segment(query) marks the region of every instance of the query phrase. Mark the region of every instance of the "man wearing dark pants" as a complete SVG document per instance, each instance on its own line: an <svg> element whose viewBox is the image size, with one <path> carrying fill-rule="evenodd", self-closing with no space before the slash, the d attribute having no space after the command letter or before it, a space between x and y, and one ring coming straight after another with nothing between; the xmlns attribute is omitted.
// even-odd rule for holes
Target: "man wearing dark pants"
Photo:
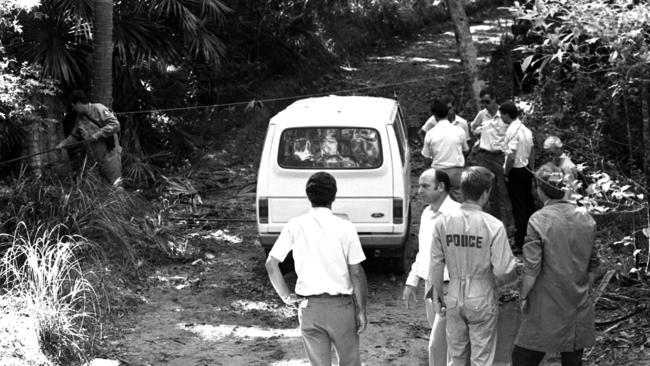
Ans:
<svg viewBox="0 0 650 366"><path fill-rule="evenodd" d="M511 203L515 226L515 239L513 252L521 253L523 247L528 219L535 210L532 188L534 160L534 145L532 132L518 119L518 109L512 101L507 101L500 105L499 109L502 120L509 125L505 136L505 146L506 158L504 170L506 178L506 186Z"/></svg>
<svg viewBox="0 0 650 366"><path fill-rule="evenodd" d="M471 124L471 129L474 134L479 136L478 147L475 153L471 154L470 165L482 166L490 170L494 175L494 181L491 193L485 211L506 223L509 218L510 205L506 191L503 166L504 166L504 157L503 148L507 126L502 120L498 108L499 106L496 100L496 94L492 88L484 88L480 93L481 103L484 107L477 115ZM505 216L502 212L501 204L505 207Z"/></svg>
<svg viewBox="0 0 650 366"><path fill-rule="evenodd" d="M536 192L545 206L530 217L523 253L525 265L520 294L522 315L522 320L512 355L513 366L537 366L547 352L561 352L563 366L580 366L584 348L594 345L595 339L594 307L591 294L599 262L594 244L596 228L595 220L583 209L564 199L564 178L561 169L545 165L536 172Z"/></svg>
<svg viewBox="0 0 650 366"><path fill-rule="evenodd" d="M309 212L290 220L283 229L268 256L266 266L273 287L286 304L299 304L299 319L304 347L311 365L331 365L331 347L334 343L340 366L360 366L359 334L364 331L367 323L366 312L367 282L361 263L365 258L356 230L350 222L336 216L330 210L337 191L336 181L329 173L319 172L312 175L307 182L306 189L307 196L312 206ZM293 251L297 280L294 293L290 292L278 266L286 257L290 251Z"/></svg>

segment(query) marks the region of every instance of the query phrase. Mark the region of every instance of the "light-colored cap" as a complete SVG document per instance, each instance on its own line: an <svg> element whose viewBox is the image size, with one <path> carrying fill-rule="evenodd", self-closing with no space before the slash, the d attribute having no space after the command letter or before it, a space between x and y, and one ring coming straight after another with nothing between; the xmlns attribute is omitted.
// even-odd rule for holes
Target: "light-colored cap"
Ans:
<svg viewBox="0 0 650 366"><path fill-rule="evenodd" d="M543 144L543 149L548 150L548 149L559 148L557 149L562 148L563 144L559 137L555 136L548 136L545 140Z"/></svg>

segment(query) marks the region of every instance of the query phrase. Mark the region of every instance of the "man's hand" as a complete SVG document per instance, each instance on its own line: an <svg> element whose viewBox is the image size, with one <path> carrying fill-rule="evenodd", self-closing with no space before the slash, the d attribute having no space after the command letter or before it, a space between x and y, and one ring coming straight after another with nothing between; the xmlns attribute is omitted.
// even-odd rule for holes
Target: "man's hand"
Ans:
<svg viewBox="0 0 650 366"><path fill-rule="evenodd" d="M363 311L357 311L357 334L361 334L366 328L367 324L367 320L366 313Z"/></svg>
<svg viewBox="0 0 650 366"><path fill-rule="evenodd" d="M57 149L62 150L65 146L63 141L62 141L54 147Z"/></svg>
<svg viewBox="0 0 650 366"><path fill-rule="evenodd" d="M522 314L525 314L528 310L528 299L526 298L522 299L520 299L520 309Z"/></svg>
<svg viewBox="0 0 650 366"><path fill-rule="evenodd" d="M415 307L416 301L416 291L417 291L415 287L410 285L405 285L402 297L404 304L407 309L412 309L410 308Z"/></svg>
<svg viewBox="0 0 650 366"><path fill-rule="evenodd" d="M290 293L287 297L283 298L283 302L288 305L291 305L302 301L305 298L298 296L298 295L294 293Z"/></svg>
<svg viewBox="0 0 650 366"><path fill-rule="evenodd" d="M446 306L443 299L438 298L434 298L433 303L433 310L438 314L442 316L445 316L446 312Z"/></svg>

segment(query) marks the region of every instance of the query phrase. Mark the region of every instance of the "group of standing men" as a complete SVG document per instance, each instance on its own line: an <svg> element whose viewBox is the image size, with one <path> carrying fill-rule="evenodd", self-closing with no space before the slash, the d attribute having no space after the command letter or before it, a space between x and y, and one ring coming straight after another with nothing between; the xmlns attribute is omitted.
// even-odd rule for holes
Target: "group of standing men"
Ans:
<svg viewBox="0 0 650 366"><path fill-rule="evenodd" d="M494 92L490 88L480 91L481 103L484 107L469 125L452 111L442 112L453 107L446 101L434 101L431 109L438 123L429 121L422 128L426 132L422 154L431 160L431 167L419 177L419 194L427 205L421 216L418 254L407 279L403 295L407 308L412 308L419 279L425 279L427 317L432 327L429 345L429 365L490 365L495 361L498 305L496 287L514 282L522 271L520 294L522 321L512 354L512 365L538 365L547 352L561 352L562 365L580 365L584 348L593 345L595 338L593 304L590 295L599 263L594 248L595 222L591 216L566 199L575 166L567 157L559 154L561 143L556 137L546 139L544 148L551 152L552 160L534 172L535 153L532 133L518 118L518 109L511 100L498 105ZM515 224L514 242L511 248L502 219L510 203ZM478 138L472 152L468 154L466 130L471 130ZM513 254L523 252L523 269L519 270ZM533 191L545 206L535 213ZM463 168L465 155L474 166Z"/></svg>
<svg viewBox="0 0 650 366"><path fill-rule="evenodd" d="M412 308L420 279L425 279L425 301L428 319L432 328L429 346L429 365L493 365L496 349L498 309L497 287L521 279L520 294L522 321L512 354L513 366L538 365L547 352L561 352L563 365L580 365L584 348L593 345L595 338L593 303L590 297L598 262L594 248L595 222L589 214L565 199L566 177L561 168L548 163L533 173L534 152L531 131L519 121L517 107L510 101L498 105L493 91L488 89L481 91L481 103L485 106L470 125L450 111L450 101L435 101L431 108L435 118L425 136L422 154L431 160L431 167L420 174L418 194L427 205L422 212L419 233L419 249L402 294L408 308ZM285 226L267 258L266 267L273 287L286 304L298 304L300 327L304 346L311 365L330 365L332 343L342 366L360 366L359 335L366 327L367 283L361 263L366 259L352 223L333 215L330 208L337 191L335 178L323 171L311 175L306 185L306 193L313 207L309 212L293 219ZM500 213L510 194L516 230L513 248L523 250L523 266L516 262ZM298 277L294 293L288 288L278 266L292 250ZM470 159L474 166L465 167L469 129L480 137ZM533 189L544 206L535 213L533 204Z"/></svg>

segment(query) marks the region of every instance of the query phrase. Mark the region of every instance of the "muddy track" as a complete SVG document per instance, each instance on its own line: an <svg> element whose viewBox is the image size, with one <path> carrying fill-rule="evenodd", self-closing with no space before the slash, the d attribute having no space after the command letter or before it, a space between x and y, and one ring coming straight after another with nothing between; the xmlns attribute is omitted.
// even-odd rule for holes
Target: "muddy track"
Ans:
<svg viewBox="0 0 650 366"><path fill-rule="evenodd" d="M264 253L256 238L255 223L231 223L184 230L181 236L196 252L195 261L156 266L138 294L139 305L124 309L105 330L101 346L104 357L120 360L122 364L135 365L307 365L298 330L297 310L283 305L273 290L264 270ZM444 77L462 71L456 53L453 33L428 31L421 34L416 40L369 57L363 64L347 69L333 85L344 88L392 83L420 78L441 77L433 82L411 84L374 90L368 94L397 97L410 117L410 125L419 126L427 116L427 104L432 97L458 88L462 76ZM406 311L400 299L405 277L386 272L384 262L370 260L366 265L369 285L368 328L361 338L362 361L367 365L427 365L428 328L422 301L415 310ZM481 53L487 54L499 39L504 23L504 19L483 21L472 28ZM413 196L413 216L412 233L408 242L409 254L413 259L417 246L418 221L422 206ZM237 198L237 204L244 208L239 213L254 219L254 197L249 194ZM207 203L218 206L233 192L223 191L218 195L203 198ZM501 361L505 361L509 351L507 345L499 344Z"/></svg>

